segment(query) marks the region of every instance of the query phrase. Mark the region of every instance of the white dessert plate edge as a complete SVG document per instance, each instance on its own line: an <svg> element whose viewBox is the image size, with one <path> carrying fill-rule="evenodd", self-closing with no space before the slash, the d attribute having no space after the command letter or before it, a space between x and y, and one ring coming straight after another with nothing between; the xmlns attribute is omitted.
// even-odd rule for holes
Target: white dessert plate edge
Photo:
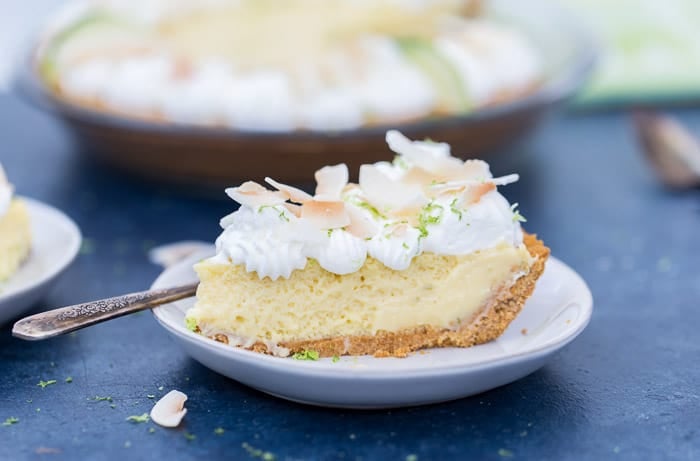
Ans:
<svg viewBox="0 0 700 461"><path fill-rule="evenodd" d="M30 218L32 237L32 247L29 255L15 274L5 281L0 283L0 325L16 317L40 300L58 278L70 265L78 254L82 240L82 235L77 225L62 212L51 206L27 197L20 197L26 204Z"/></svg>
<svg viewBox="0 0 700 461"><path fill-rule="evenodd" d="M193 298L162 306L153 310L154 317L193 358L218 373L272 395L298 402L323 406L349 408L382 408L417 405L440 402L474 395L517 380L540 368L550 356L568 344L584 330L591 318L593 302L591 292L581 277L572 269L555 258L551 257L534 293L519 315L500 338L487 344L465 349L452 348L436 349L415 353L406 358L342 357L337 363L328 358L310 362L264 355L222 344L188 330L184 324L185 310L195 302ZM211 254L210 250L195 255L165 270L153 283L153 288L162 288L197 280L191 264Z"/></svg>

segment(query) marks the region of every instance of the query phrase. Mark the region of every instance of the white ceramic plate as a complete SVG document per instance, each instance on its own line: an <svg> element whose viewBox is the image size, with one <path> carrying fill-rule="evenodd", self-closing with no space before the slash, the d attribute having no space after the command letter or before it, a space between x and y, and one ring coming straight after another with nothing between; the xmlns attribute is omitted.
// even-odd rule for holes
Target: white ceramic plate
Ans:
<svg viewBox="0 0 700 461"><path fill-rule="evenodd" d="M24 311L40 300L64 270L70 265L79 251L82 239L80 231L74 222L63 213L52 207L37 201L28 198L22 197L26 204L30 215L32 238L32 248L29 256L16 273L4 282L0 282L0 325L18 316Z"/></svg>
<svg viewBox="0 0 700 461"><path fill-rule="evenodd" d="M330 358L313 362L267 356L222 344L187 330L184 325L184 313L195 301L189 299L154 309L155 318L192 357L211 369L240 382L270 394L297 402L333 407L356 408L381 408L427 404L460 398L483 392L519 379L540 368L550 356L572 341L588 324L592 311L592 296L586 284L576 272L555 258L551 257L533 295L520 314L500 338L490 343L466 349L450 348L417 352L406 358L343 357L334 364ZM192 264L208 254L200 253L168 269L153 283L153 288L162 288L197 281Z"/></svg>

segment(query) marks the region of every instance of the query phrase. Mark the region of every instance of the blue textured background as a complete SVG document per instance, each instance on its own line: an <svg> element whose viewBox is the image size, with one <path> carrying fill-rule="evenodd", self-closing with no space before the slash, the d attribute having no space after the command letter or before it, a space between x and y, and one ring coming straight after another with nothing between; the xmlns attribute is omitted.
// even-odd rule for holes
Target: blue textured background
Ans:
<svg viewBox="0 0 700 461"><path fill-rule="evenodd" d="M511 201L519 201L529 230L539 233L557 256L578 270L591 286L595 300L594 318L584 334L541 370L514 384L471 398L433 406L368 412L330 410L298 405L263 395L205 369L178 349L148 313L133 315L46 342L30 343L11 338L9 324L0 329L0 422L13 415L20 423L0 429L0 459L238 459L250 459L242 443L273 453L280 460L317 459L420 459L700 459L700 190L672 194L659 186L640 158L625 113L567 116L548 125L508 166L521 172L522 182L503 190ZM9 96L0 97L0 156L19 192L61 208L80 225L87 242L81 255L40 307L49 308L147 288L160 271L146 260L146 250L153 245L186 239L213 240L218 233L217 219L233 209L233 202L191 197L175 189L146 185L81 158L59 125ZM155 398L174 387L190 395L184 427L174 430L124 421L127 416L149 411ZM700 136L700 110L676 112ZM36 385L40 380L57 379L58 383L43 389ZM109 402L89 400L96 396L112 396L114 409ZM496 161L496 173L505 173L505 163ZM213 433L217 426L226 429L222 436Z"/></svg>

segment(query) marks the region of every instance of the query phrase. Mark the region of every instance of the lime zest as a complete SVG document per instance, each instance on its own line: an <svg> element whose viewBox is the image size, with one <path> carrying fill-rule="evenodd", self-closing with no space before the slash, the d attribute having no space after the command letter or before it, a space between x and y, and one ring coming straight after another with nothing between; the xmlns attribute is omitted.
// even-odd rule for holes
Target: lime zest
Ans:
<svg viewBox="0 0 700 461"><path fill-rule="evenodd" d="M1 424L4 426L10 426L16 424L20 421L19 418L13 417L9 417Z"/></svg>
<svg viewBox="0 0 700 461"><path fill-rule="evenodd" d="M186 317L185 320L186 328L192 332L196 332L198 328L197 322L195 318L191 317Z"/></svg>
<svg viewBox="0 0 700 461"><path fill-rule="evenodd" d="M313 350L309 349L294 353L292 357L293 359L298 360L316 361L319 360L320 355L318 351Z"/></svg>
<svg viewBox="0 0 700 461"><path fill-rule="evenodd" d="M527 222L527 219L522 215L518 209L517 209L519 204L518 203L514 203L511 207L511 211L513 212L513 216L512 218L513 222Z"/></svg>
<svg viewBox="0 0 700 461"><path fill-rule="evenodd" d="M135 423L147 423L150 419L148 413L144 413L141 415L132 415L126 418L126 422L127 421Z"/></svg>

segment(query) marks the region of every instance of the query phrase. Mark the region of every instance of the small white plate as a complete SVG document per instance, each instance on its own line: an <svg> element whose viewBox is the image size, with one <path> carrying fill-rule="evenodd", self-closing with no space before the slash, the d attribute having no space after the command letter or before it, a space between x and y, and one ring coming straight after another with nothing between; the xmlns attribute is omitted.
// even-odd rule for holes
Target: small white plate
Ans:
<svg viewBox="0 0 700 461"><path fill-rule="evenodd" d="M577 273L557 259L551 257L533 295L501 338L487 344L465 349L454 348L434 349L415 353L406 358L343 357L334 364L330 358L313 362L268 356L222 344L187 330L184 323L185 311L195 303L193 298L162 306L153 311L156 319L191 356L207 367L228 377L272 395L298 402L322 406L352 408L382 408L428 404L470 396L517 380L540 368L550 356L572 341L588 325L592 312L592 296L586 284ZM199 253L165 270L153 284L153 288L161 288L193 282L197 279L191 265L209 253Z"/></svg>
<svg viewBox="0 0 700 461"><path fill-rule="evenodd" d="M27 206L31 223L32 245L29 257L21 266L17 272L4 282L0 282L0 325L18 316L24 311L40 300L43 295L48 291L61 273L67 268L77 255L82 241L81 234L75 223L63 213L52 207L37 201L28 198L22 197Z"/></svg>

